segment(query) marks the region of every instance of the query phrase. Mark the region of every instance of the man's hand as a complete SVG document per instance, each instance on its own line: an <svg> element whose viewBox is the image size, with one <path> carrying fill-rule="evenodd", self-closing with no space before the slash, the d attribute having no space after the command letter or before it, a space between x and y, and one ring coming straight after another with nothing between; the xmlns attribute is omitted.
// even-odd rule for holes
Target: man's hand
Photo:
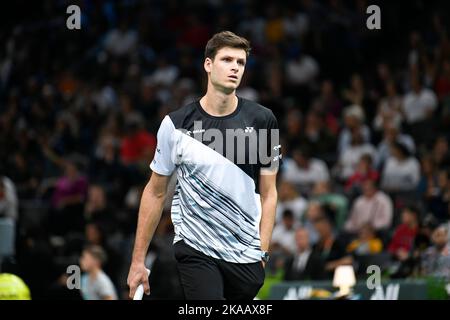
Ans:
<svg viewBox="0 0 450 320"><path fill-rule="evenodd" d="M150 289L147 270L144 264L145 263L135 263L133 262L130 267L129 273L128 276L127 283L130 289L129 295L130 299L133 299L134 295L139 284L143 284L145 294L148 295L150 294Z"/></svg>

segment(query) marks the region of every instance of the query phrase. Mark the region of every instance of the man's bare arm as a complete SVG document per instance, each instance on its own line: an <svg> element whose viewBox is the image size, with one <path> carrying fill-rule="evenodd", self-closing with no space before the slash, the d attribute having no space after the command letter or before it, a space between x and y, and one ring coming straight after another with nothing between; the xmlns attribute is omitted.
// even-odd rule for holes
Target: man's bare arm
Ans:
<svg viewBox="0 0 450 320"><path fill-rule="evenodd" d="M144 263L147 252L150 242L159 223L167 193L167 189L170 177L161 175L153 172L151 177L144 190L141 198L138 221L132 260L127 282L130 288L130 299L134 296L137 287L141 282L144 286L144 290L147 295L151 292L148 281L148 277Z"/></svg>
<svg viewBox="0 0 450 320"><path fill-rule="evenodd" d="M261 250L268 251L270 243L275 220L276 207L277 201L276 176L276 173L272 174L260 174L260 191L262 210L262 215L260 225Z"/></svg>

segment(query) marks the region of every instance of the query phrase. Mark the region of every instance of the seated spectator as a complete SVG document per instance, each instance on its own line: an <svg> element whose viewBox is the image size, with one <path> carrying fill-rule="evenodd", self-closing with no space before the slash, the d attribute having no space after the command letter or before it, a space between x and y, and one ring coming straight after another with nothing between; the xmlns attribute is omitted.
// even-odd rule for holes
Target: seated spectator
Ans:
<svg viewBox="0 0 450 320"><path fill-rule="evenodd" d="M448 241L448 230L446 226L441 225L434 230L432 234L432 240L433 246L429 247L423 254L422 259L422 274L426 276L440 277L449 280L450 278L450 247Z"/></svg>
<svg viewBox="0 0 450 320"><path fill-rule="evenodd" d="M310 192L314 184L321 181L328 181L330 177L328 169L325 163L321 160L314 158L312 158L309 152L306 148L302 148L296 147L292 153L292 158L288 158L283 161L282 178L285 181L293 183L301 193L308 195Z"/></svg>
<svg viewBox="0 0 450 320"><path fill-rule="evenodd" d="M395 230L391 241L388 246L388 250L396 259L400 261L404 261L409 255L414 243L415 238L419 229L419 213L417 208L411 207L405 207L402 211L401 219L401 223Z"/></svg>
<svg viewBox="0 0 450 320"><path fill-rule="evenodd" d="M366 224L361 227L358 236L358 238L351 241L347 248L347 252L358 256L367 255L371 255L380 253L383 249L383 244L381 240L377 237L374 230L370 224Z"/></svg>
<svg viewBox="0 0 450 320"><path fill-rule="evenodd" d="M334 85L331 80L325 80L322 82L320 95L316 98L312 105L312 109L322 114L325 114L325 124L328 129L331 133L335 135L338 133L339 127L338 120L341 114L343 106L342 102L338 95L336 94Z"/></svg>
<svg viewBox="0 0 450 320"><path fill-rule="evenodd" d="M358 194L359 195L362 191L362 182L368 179L375 181L378 181L379 177L379 174L377 170L375 170L372 164L372 156L369 154L365 154L360 157L355 171L352 176L350 176L346 183L345 188L346 192L350 192L354 194Z"/></svg>
<svg viewBox="0 0 450 320"><path fill-rule="evenodd" d="M296 250L293 255L286 259L285 268L284 280L289 281L312 280L320 280L323 267L323 263L320 256L312 250L309 239L309 233L307 229L303 228L298 228L295 233Z"/></svg>
<svg viewBox="0 0 450 320"><path fill-rule="evenodd" d="M143 163L149 164L153 157L156 146L156 137L145 130L143 127L142 119L138 115L133 115L127 119L126 128L126 135L122 141L120 153L122 162L126 165L139 165Z"/></svg>
<svg viewBox="0 0 450 320"><path fill-rule="evenodd" d="M332 279L335 268L341 265L345 265L352 264L353 258L346 253L344 241L336 236L334 231L333 218L330 210L321 210L317 218L314 219L313 224L319 236L317 243L313 247L314 254L319 255L324 263L324 279Z"/></svg>
<svg viewBox="0 0 450 320"><path fill-rule="evenodd" d="M11 257L15 255L16 224L18 217L18 199L16 189L14 183L7 177L0 174L0 244L0 269L3 256L4 257Z"/></svg>
<svg viewBox="0 0 450 320"><path fill-rule="evenodd" d="M124 260L121 253L108 242L111 238L112 234L106 232L104 227L101 224L93 222L86 223L85 232L85 241L87 245L93 245L100 246L106 254L109 259L102 264L103 269L108 275L110 277L114 284L119 285L119 275L122 270L123 266Z"/></svg>
<svg viewBox="0 0 450 320"><path fill-rule="evenodd" d="M380 131L384 128L386 123L392 123L396 127L400 127L403 121L402 106L402 97L398 94L396 85L394 81L390 79L385 86L386 96L383 97L378 105L377 112L373 122L373 128L378 131Z"/></svg>
<svg viewBox="0 0 450 320"><path fill-rule="evenodd" d="M298 222L302 221L304 212L305 212L308 205L307 200L300 195L298 193L293 184L285 181L281 181L278 191L278 201L276 210L276 214L275 223L279 223L282 219L283 212L288 209L291 210L294 215L294 219Z"/></svg>
<svg viewBox="0 0 450 320"><path fill-rule="evenodd" d="M308 203L308 207L306 212L304 216L304 220L302 222L302 227L303 227L308 230L310 243L313 245L318 241L319 236L314 226L314 221L318 218L320 217L322 210L322 205L317 201L311 201Z"/></svg>
<svg viewBox="0 0 450 320"><path fill-rule="evenodd" d="M419 182L420 176L420 165L416 158L412 157L406 146L396 141L391 147L392 156L388 158L382 172L381 187L384 191L391 193L392 192L406 192L415 190Z"/></svg>
<svg viewBox="0 0 450 320"><path fill-rule="evenodd" d="M401 132L399 128L394 123L389 122L385 124L383 133L384 135L382 141L378 145L377 150L377 154L375 160L375 166L378 170L382 168L386 162L388 158L392 156L391 152L391 148L394 142L399 142L406 146L410 153L414 155L415 149L415 142L411 136Z"/></svg>
<svg viewBox="0 0 450 320"><path fill-rule="evenodd" d="M283 213L282 221L274 227L272 235L271 244L271 251L279 250L285 255L289 255L295 253L296 249L295 240L295 229L298 225L295 220L293 212L290 210L285 210Z"/></svg>
<svg viewBox="0 0 450 320"><path fill-rule="evenodd" d="M310 111L307 115L305 123L303 138L304 143L311 151L314 154L321 159L329 163L330 162L335 161L335 138L330 132L324 121L325 119L316 111Z"/></svg>
<svg viewBox="0 0 450 320"><path fill-rule="evenodd" d="M437 167L433 160L433 159L430 155L426 155L420 159L421 165L421 176L417 187L417 191L419 195L423 198L425 198L429 192L430 188L434 188L435 185L437 185L438 176Z"/></svg>
<svg viewBox="0 0 450 320"><path fill-rule="evenodd" d="M342 181L345 181L351 177L355 172L357 165L359 161L362 156L367 154L371 157L374 157L376 152L375 148L369 143L364 143L361 133L357 131L352 132L352 138L351 145L346 148L339 156L339 160L336 169L338 178Z"/></svg>
<svg viewBox="0 0 450 320"><path fill-rule="evenodd" d="M403 99L403 107L406 121L410 128L411 133L416 141L420 144L427 141L431 136L429 124L434 112L437 107L437 97L433 91L424 87L422 77L416 73L411 76L411 88L412 90L406 93Z"/></svg>
<svg viewBox="0 0 450 320"><path fill-rule="evenodd" d="M448 141L446 137L444 136L440 136L438 137L437 137L434 143L432 151L432 157L434 161L439 168L448 167L450 166L450 151Z"/></svg>
<svg viewBox="0 0 450 320"><path fill-rule="evenodd" d="M329 181L322 181L324 182L319 182L314 185L311 201L315 201L323 206L327 206L333 209L336 213L335 222L336 228L338 231L342 229L348 214L348 199L343 195L337 192L332 192Z"/></svg>
<svg viewBox="0 0 450 320"><path fill-rule="evenodd" d="M345 231L352 233L359 233L362 227L367 224L371 225L376 231L388 229L392 224L393 212L393 205L391 200L388 195L378 189L375 181L367 179L362 183L363 194L357 198L353 204L349 218L346 222L345 227Z"/></svg>
<svg viewBox="0 0 450 320"><path fill-rule="evenodd" d="M87 178L79 171L80 165L78 161L74 159L70 159L66 160L63 160L64 171L64 175L57 179L53 192L51 201L52 207L50 214L50 223L51 231L56 235L64 235L69 231L81 232L84 226L83 205L86 197L88 186Z"/></svg>
<svg viewBox="0 0 450 320"><path fill-rule="evenodd" d="M370 131L369 127L364 124L364 112L359 105L352 105L345 108L344 113L344 121L345 127L341 131L339 135L338 142L338 154L342 153L351 145L352 137L352 132L359 132L362 136L363 142L369 142L371 138Z"/></svg>
<svg viewBox="0 0 450 320"><path fill-rule="evenodd" d="M450 184L449 173L445 170L440 170L437 175L437 182L430 181L425 196L425 204L429 212L431 212L439 223L444 223L449 219L448 210L448 206L450 202Z"/></svg>
<svg viewBox="0 0 450 320"><path fill-rule="evenodd" d="M102 265L106 262L107 258L106 254L100 246L88 246L83 251L80 260L81 269L86 273L82 275L81 282L81 292L84 300L116 300L118 299L116 291L112 282L108 276L102 269Z"/></svg>

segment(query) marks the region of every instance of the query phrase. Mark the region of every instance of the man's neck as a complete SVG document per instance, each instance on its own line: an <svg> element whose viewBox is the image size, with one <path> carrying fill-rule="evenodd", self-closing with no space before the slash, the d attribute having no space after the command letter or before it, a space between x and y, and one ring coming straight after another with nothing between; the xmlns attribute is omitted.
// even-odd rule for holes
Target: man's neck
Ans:
<svg viewBox="0 0 450 320"><path fill-rule="evenodd" d="M234 90L232 93L228 94L222 92L210 87L207 92L205 96L200 99L200 104L205 111L209 114L213 116L225 116L230 114L234 112L238 105L238 100Z"/></svg>
<svg viewBox="0 0 450 320"><path fill-rule="evenodd" d="M95 280L100 272L102 270L98 268L96 268L92 270L89 273L89 277L93 280Z"/></svg>

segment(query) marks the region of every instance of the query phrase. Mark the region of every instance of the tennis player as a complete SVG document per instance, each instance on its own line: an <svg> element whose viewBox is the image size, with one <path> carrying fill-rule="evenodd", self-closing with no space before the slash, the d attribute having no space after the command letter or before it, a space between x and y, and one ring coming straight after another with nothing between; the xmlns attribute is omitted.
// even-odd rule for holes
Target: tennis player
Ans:
<svg viewBox="0 0 450 320"><path fill-rule="evenodd" d="M168 114L163 120L158 131L155 157L150 165L152 175L142 194L134 250L128 277L131 298L139 284L143 284L145 293L150 295L150 290L146 268L144 262L148 247L160 219L170 177L176 172L177 180L171 212L175 232L174 249L181 283L186 299L229 299L248 300L254 298L263 284L265 276L264 265L269 259L268 250L274 223L277 198L276 177L281 157L277 121L270 109L235 95L241 81L250 51L249 41L228 31L215 34L208 42L205 49L204 68L208 76L207 93L196 101Z"/></svg>

